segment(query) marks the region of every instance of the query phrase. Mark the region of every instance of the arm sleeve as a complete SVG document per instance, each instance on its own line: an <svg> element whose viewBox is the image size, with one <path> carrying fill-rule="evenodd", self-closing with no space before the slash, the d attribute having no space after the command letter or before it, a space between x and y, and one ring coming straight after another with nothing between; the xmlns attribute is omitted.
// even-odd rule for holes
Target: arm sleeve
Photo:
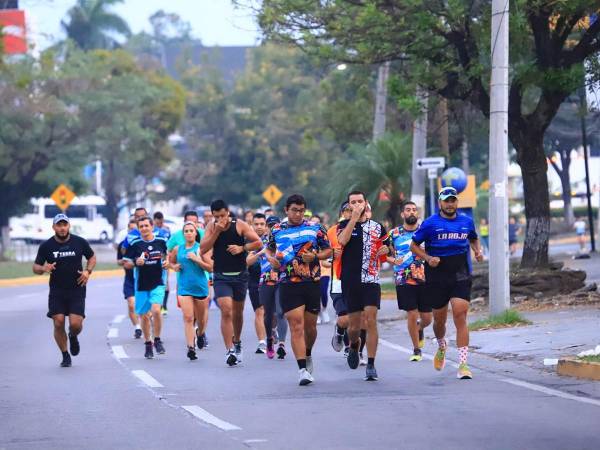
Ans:
<svg viewBox="0 0 600 450"><path fill-rule="evenodd" d="M37 255L35 259L35 264L39 265L43 265L46 261L46 257L47 253L46 248L46 244L44 243L38 248L38 252Z"/></svg>
<svg viewBox="0 0 600 450"><path fill-rule="evenodd" d="M420 245L421 244L427 239L428 227L428 222L426 221L421 224L421 225L414 234L412 238L412 240L416 243Z"/></svg>

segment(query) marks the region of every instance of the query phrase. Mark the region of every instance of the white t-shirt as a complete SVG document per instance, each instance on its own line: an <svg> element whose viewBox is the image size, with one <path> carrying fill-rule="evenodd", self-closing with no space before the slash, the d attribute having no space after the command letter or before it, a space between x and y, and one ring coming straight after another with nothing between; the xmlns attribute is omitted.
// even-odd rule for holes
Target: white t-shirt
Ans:
<svg viewBox="0 0 600 450"><path fill-rule="evenodd" d="M579 220L574 223L574 229L575 229L577 234L584 234L586 229L586 225L585 221L581 220Z"/></svg>

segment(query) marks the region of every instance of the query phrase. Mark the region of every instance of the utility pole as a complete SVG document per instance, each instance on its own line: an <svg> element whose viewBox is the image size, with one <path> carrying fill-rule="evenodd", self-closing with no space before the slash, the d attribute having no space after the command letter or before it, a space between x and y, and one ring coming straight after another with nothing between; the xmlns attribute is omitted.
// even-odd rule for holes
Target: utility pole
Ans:
<svg viewBox="0 0 600 450"><path fill-rule="evenodd" d="M508 102L509 80L509 2L505 0L492 0L491 55L492 64L490 90L489 176L490 184L489 209L490 240L489 277L489 300L490 314L495 315L501 313L510 307L509 261L508 246L508 205L507 182L508 154Z"/></svg>
<svg viewBox="0 0 600 450"><path fill-rule="evenodd" d="M376 90L376 101L373 128L373 143L379 139L384 135L386 127L386 112L388 88L387 89L389 74L390 62L385 62L379 66Z"/></svg>
<svg viewBox="0 0 600 450"><path fill-rule="evenodd" d="M591 195L589 169L588 152L587 135L586 116L588 112L586 94L585 81L584 86L579 90L580 104L582 144L584 153L584 157L586 181L587 213L588 211L588 227L590 231L590 237L591 251L596 252L595 239L595 233L592 208L591 199Z"/></svg>
<svg viewBox="0 0 600 450"><path fill-rule="evenodd" d="M426 92L422 88L418 86L416 92L416 96L421 106L421 113L417 120L414 121L413 126L412 161L411 192L411 199L421 211L425 211L425 174L417 165L417 160L426 157L427 141L428 111L428 100Z"/></svg>

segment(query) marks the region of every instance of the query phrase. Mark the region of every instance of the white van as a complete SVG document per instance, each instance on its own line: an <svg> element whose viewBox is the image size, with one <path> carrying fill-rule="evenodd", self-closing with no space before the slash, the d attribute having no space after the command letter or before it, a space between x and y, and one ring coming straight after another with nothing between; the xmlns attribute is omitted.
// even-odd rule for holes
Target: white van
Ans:
<svg viewBox="0 0 600 450"><path fill-rule="evenodd" d="M114 232L106 217L106 202L101 196L89 195L74 198L66 213L70 219L72 233L80 236L90 241L100 241L107 242L112 240ZM24 216L10 218L9 222L10 234L11 239L38 242L45 241L53 235L52 220L55 215L62 212L51 198L38 198L30 200L30 209Z"/></svg>

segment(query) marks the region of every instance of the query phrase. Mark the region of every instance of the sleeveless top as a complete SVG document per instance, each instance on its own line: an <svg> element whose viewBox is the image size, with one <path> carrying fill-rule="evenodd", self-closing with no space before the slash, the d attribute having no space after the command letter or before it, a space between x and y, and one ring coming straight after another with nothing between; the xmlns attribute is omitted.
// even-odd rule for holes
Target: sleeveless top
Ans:
<svg viewBox="0 0 600 450"><path fill-rule="evenodd" d="M244 237L237 233L237 219L232 219L229 227L224 231L220 233L213 247L214 273L229 274L238 274L246 271L246 253L245 251L237 255L233 255L226 250L229 245L236 245L243 246L245 243Z"/></svg>
<svg viewBox="0 0 600 450"><path fill-rule="evenodd" d="M190 259L186 258L188 253L194 253L199 254L199 245L196 241L191 248L186 248L186 243L179 245L177 253L177 262L181 265L181 269L178 275L177 290L178 295L187 296L193 296L199 298L207 297L209 293L208 281L206 272L200 266Z"/></svg>

